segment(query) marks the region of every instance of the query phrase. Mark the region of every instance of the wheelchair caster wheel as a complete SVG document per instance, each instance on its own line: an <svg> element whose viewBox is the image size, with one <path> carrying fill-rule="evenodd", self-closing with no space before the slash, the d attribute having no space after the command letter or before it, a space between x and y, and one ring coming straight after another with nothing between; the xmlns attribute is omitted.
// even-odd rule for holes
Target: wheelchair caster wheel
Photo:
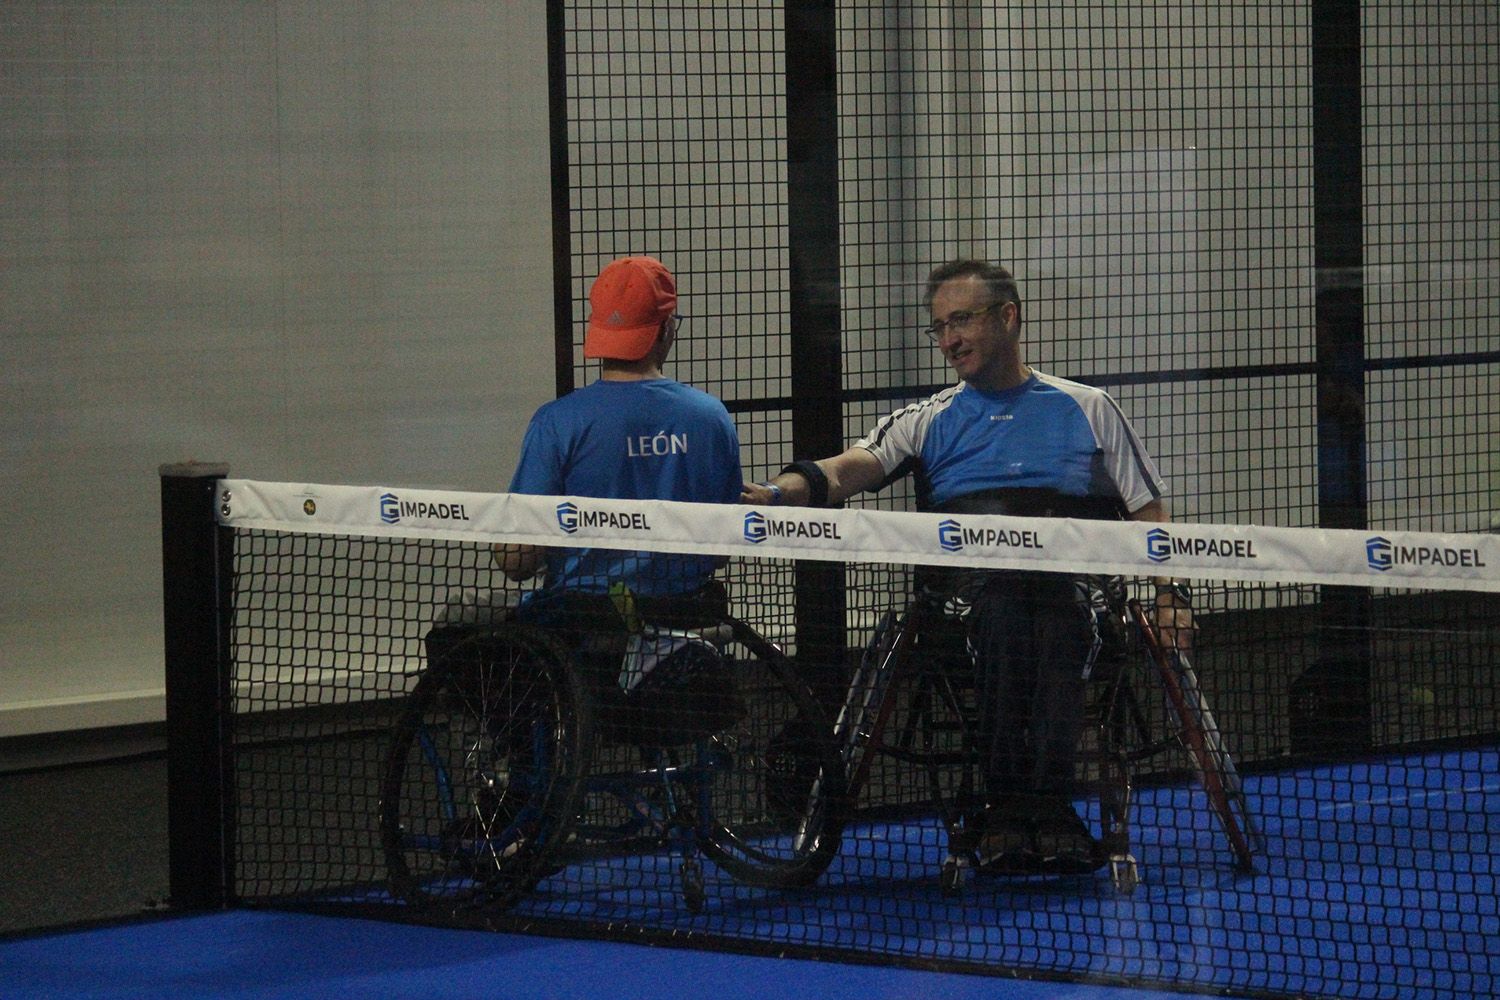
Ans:
<svg viewBox="0 0 1500 1000"><path fill-rule="evenodd" d="M1131 854L1113 855L1110 860L1111 876L1114 887L1117 893L1121 895L1132 895L1139 883L1137 861Z"/></svg>
<svg viewBox="0 0 1500 1000"><path fill-rule="evenodd" d="M706 900L703 872L701 864L695 860L687 860L682 863L680 870L681 888L684 902L689 911L695 914L703 912Z"/></svg>
<svg viewBox="0 0 1500 1000"><path fill-rule="evenodd" d="M941 872L940 883L943 896L950 898L958 897L963 894L966 877L966 865L960 859L950 858L944 861Z"/></svg>

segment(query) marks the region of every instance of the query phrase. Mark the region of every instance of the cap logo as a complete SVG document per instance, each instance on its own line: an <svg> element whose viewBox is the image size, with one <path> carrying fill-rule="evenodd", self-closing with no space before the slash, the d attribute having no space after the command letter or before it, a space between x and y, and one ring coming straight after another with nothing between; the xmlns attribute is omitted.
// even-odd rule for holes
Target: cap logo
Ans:
<svg viewBox="0 0 1500 1000"><path fill-rule="evenodd" d="M625 321L624 318L619 310L614 310L609 317L607 322L611 325L616 326L624 325Z"/></svg>

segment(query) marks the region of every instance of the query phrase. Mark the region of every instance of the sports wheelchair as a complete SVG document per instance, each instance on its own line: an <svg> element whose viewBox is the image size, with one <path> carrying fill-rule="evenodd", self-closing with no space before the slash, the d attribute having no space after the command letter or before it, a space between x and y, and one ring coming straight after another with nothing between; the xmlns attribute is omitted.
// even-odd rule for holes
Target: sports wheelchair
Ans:
<svg viewBox="0 0 1500 1000"><path fill-rule="evenodd" d="M435 628L427 637L429 665L406 700L384 764L380 806L381 838L391 890L417 913L451 921L479 923L514 904L546 878L577 862L668 849L676 856L681 899L693 913L705 907L704 857L739 882L764 887L794 887L815 881L839 849L845 799L843 766L830 739L787 743L787 721L820 719L823 733L832 725L781 650L742 621L720 613L709 620L660 620L606 628L544 627L519 621Z"/></svg>
<svg viewBox="0 0 1500 1000"><path fill-rule="evenodd" d="M870 790L873 764L881 757L925 770L931 798L947 830L949 847L940 870L944 894L960 894L970 872L976 869L985 802L982 785L978 695L972 654L966 643L967 603L947 586L922 581L920 572L914 595L903 609L885 614L851 678L834 726L851 801ZM1084 733L1074 761L1081 776L1070 791L1077 795L1097 794L1099 830L1090 863L1070 872L1044 869L1006 874L1083 874L1108 865L1116 891L1132 893L1139 882L1138 862L1130 851L1134 776L1144 760L1178 750L1196 775L1239 871L1252 871L1262 845L1243 785L1186 653L1165 646L1140 601L1126 596L1123 580L1100 581L1099 592L1108 596L1104 654L1097 659L1087 686ZM1159 688L1163 702L1153 707L1146 693Z"/></svg>

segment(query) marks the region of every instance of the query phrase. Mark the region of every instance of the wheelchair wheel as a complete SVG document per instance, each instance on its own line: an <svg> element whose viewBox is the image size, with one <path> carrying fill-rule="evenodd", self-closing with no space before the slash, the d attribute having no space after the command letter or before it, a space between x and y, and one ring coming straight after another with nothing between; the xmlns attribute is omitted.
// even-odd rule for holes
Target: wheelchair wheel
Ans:
<svg viewBox="0 0 1500 1000"><path fill-rule="evenodd" d="M712 737L714 780L702 784L698 806L704 834L700 845L703 853L739 882L758 886L785 887L810 885L823 873L837 853L847 812L846 778L827 718L808 685L797 676L791 663L781 652L741 622L731 622L734 637L725 647L725 659L733 668L746 711L734 725Z"/></svg>
<svg viewBox="0 0 1500 1000"><path fill-rule="evenodd" d="M1242 871L1255 871L1255 855L1262 850L1261 838L1239 775L1190 664L1185 656L1177 656L1175 667L1176 690L1168 694L1183 726L1183 741Z"/></svg>
<svg viewBox="0 0 1500 1000"><path fill-rule="evenodd" d="M884 734L898 700L890 697L890 687L908 672L905 666L910 656L916 633L910 621L888 612L882 618L849 684L843 705L834 724L835 741L841 757L848 784L848 794L851 801L857 799L868 780L874 758L883 744Z"/></svg>
<svg viewBox="0 0 1500 1000"><path fill-rule="evenodd" d="M585 753L591 737L591 712L568 654L552 638L529 626L509 625L464 636L441 651L409 697L386 759L380 806L381 837L392 891L412 906L458 918L506 909L540 880L578 807Z"/></svg>
<svg viewBox="0 0 1500 1000"><path fill-rule="evenodd" d="M1236 768L1187 656L1175 650L1169 651L1163 647L1139 602L1131 601L1130 608L1143 636L1167 697L1167 702L1179 725L1178 738L1185 750L1234 853L1240 871L1255 871L1255 857L1263 847L1255 819Z"/></svg>
<svg viewBox="0 0 1500 1000"><path fill-rule="evenodd" d="M984 805L980 776L981 755L978 743L978 695L973 685L973 668L968 659L927 655L913 677L906 704L912 716L902 727L913 731L903 734L894 753L910 743L912 761L924 765L932 799L950 837L950 849L966 855L976 847L981 833L975 822Z"/></svg>

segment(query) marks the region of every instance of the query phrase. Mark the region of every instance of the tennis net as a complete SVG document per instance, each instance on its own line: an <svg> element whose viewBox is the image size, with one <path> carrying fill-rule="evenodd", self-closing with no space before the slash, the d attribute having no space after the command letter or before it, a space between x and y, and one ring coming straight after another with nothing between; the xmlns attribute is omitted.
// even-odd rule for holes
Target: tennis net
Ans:
<svg viewBox="0 0 1500 1000"><path fill-rule="evenodd" d="M1036 976L1286 996L1477 996L1493 989L1498 931L1492 840L1499 821L1500 537L677 504L213 479L197 517L212 517L219 567L198 582L214 594L219 736L200 772L219 776L206 811L223 819L214 845L174 843L174 855L208 851L227 901L496 927ZM1001 648L1032 649L1034 621L1072 606L1055 588L1087 594L1103 636L1082 689L1081 727L1062 788L1092 843L1081 857L1056 823L1029 815L1019 845L996 848L988 834L1006 827L992 777L1052 738L1034 725L1003 754L986 731L1010 722L975 668L975 615L1009 607ZM615 587L563 612L496 569L495 544L595 548L720 565L707 603L684 608ZM1190 655L1153 646L1154 577L1191 580L1197 627ZM1008 681L1007 700L1038 705L1034 681Z"/></svg>

